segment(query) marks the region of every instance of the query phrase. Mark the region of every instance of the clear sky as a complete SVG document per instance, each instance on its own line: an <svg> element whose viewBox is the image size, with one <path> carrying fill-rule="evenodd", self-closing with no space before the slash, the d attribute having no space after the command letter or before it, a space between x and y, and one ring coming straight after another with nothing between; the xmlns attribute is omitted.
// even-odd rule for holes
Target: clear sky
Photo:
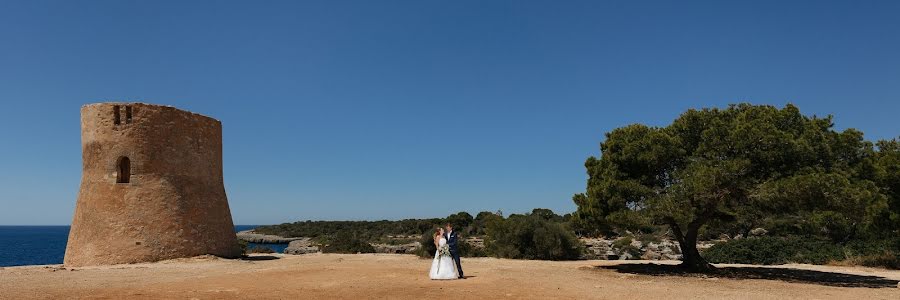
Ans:
<svg viewBox="0 0 900 300"><path fill-rule="evenodd" d="M457 211L524 212L539 206L562 213L574 211L571 195L585 190L584 161L588 156L597 155L605 132L633 122L664 126L688 108L719 107L738 102L779 105L795 102L805 114L834 114L837 128L858 127L870 140L900 136L900 1L583 1L465 1L453 0L377 1L0 1L0 224L70 224L80 180L79 108L82 104L114 100L167 104L215 117L223 122L225 182L235 224L267 224L306 219L389 219L444 216Z"/></svg>

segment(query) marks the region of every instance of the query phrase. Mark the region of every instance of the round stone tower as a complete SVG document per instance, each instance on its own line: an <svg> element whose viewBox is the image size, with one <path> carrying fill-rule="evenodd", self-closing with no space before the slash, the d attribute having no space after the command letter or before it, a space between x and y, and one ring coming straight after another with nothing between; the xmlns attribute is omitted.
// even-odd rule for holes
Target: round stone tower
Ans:
<svg viewBox="0 0 900 300"><path fill-rule="evenodd" d="M70 266L78 266L146 262L208 254L224 257L238 257L240 253L223 183L221 123L215 119L170 107L138 103L98 103L81 107L81 129L83 164L82 180L63 264Z"/></svg>

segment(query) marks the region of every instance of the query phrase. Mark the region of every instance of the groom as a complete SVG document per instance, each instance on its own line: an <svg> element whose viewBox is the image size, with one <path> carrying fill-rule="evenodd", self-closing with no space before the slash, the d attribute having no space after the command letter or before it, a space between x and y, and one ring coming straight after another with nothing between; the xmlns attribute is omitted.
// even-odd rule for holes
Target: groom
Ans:
<svg viewBox="0 0 900 300"><path fill-rule="evenodd" d="M457 268L459 277L460 279L464 279L463 271L461 266L459 253L458 246L458 241L459 237L457 232L453 231L453 227L451 223L448 222L445 226L446 232L444 237L447 241L448 248Z"/></svg>

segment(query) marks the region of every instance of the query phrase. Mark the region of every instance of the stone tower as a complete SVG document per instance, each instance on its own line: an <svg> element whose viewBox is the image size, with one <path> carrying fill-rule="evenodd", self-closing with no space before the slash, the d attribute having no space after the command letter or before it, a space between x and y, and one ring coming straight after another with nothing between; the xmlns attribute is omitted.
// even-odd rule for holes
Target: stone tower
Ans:
<svg viewBox="0 0 900 300"><path fill-rule="evenodd" d="M83 164L82 179L64 261L66 266L79 266L147 262L208 254L224 257L236 257L240 255L223 183L221 123L215 119L170 107L138 103L98 103L81 107L81 129Z"/></svg>

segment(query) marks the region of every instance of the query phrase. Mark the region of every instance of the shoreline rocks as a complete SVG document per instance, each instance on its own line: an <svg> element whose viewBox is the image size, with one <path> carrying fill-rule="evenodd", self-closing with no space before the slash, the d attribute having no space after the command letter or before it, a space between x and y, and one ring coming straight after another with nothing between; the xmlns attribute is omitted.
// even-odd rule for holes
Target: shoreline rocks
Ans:
<svg viewBox="0 0 900 300"><path fill-rule="evenodd" d="M290 242L288 246L284 251L284 254L298 255L314 253L318 253L322 250L318 246L313 243L310 238L300 238Z"/></svg>
<svg viewBox="0 0 900 300"><path fill-rule="evenodd" d="M283 244L290 243L293 241L304 239L302 238L288 238L275 235L269 235L261 234L257 233L252 230L244 230L236 233L236 239L252 243L269 244Z"/></svg>

